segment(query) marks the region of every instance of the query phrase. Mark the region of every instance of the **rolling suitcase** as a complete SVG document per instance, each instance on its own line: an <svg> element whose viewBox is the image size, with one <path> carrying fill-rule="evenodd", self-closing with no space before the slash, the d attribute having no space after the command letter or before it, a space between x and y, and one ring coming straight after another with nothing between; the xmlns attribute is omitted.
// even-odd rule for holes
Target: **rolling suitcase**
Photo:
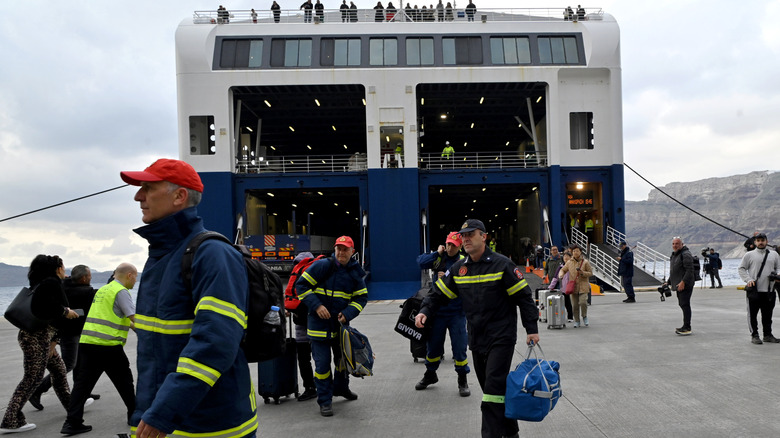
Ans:
<svg viewBox="0 0 780 438"><path fill-rule="evenodd" d="M274 404L280 404L279 399L293 394L297 398L299 394L297 362L297 354L296 341L294 337L290 337L285 340L285 347L284 352L281 356L268 360L258 362L258 392L263 399L265 404L270 404L270 399L274 399ZM292 318L290 318L290 325L292 325ZM291 326L290 333L294 333Z"/></svg>
<svg viewBox="0 0 780 438"><path fill-rule="evenodd" d="M557 291L551 291L552 293L548 295L546 299L547 303L546 308L546 319L548 324L547 329L560 329L565 328L566 314L564 296Z"/></svg>
<svg viewBox="0 0 780 438"><path fill-rule="evenodd" d="M554 290L542 289L537 290L538 296L539 320L539 322L546 323L548 322L547 317L547 297L551 294L555 292Z"/></svg>

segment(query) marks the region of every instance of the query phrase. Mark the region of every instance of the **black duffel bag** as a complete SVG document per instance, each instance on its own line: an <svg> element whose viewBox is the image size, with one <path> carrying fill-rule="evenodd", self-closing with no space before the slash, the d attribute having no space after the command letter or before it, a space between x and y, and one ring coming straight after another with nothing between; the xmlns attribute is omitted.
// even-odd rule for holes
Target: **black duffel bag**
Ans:
<svg viewBox="0 0 780 438"><path fill-rule="evenodd" d="M32 309L32 299L37 286L32 289L32 290L24 286L5 311L4 318L20 329L30 332L35 332L44 329L49 325L49 321L40 319L33 314Z"/></svg>
<svg viewBox="0 0 780 438"><path fill-rule="evenodd" d="M419 312L424 298L430 290L430 288L425 288L419 290L415 296L409 298L403 303L401 312L394 328L394 330L403 336L411 340L420 341L426 341L428 336L428 332L427 328L418 328L415 324L415 318ZM426 327L430 325L430 323L426 323ZM429 317L428 321L431 321Z"/></svg>

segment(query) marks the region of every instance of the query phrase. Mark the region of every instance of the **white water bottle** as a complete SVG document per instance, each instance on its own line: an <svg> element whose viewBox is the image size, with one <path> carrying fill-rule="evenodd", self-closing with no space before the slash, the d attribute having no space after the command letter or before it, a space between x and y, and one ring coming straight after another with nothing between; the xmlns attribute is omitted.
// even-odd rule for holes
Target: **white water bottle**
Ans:
<svg viewBox="0 0 780 438"><path fill-rule="evenodd" d="M265 315L264 319L264 323L275 326L281 326L281 318L279 312L280 308L277 306L271 306L271 310Z"/></svg>

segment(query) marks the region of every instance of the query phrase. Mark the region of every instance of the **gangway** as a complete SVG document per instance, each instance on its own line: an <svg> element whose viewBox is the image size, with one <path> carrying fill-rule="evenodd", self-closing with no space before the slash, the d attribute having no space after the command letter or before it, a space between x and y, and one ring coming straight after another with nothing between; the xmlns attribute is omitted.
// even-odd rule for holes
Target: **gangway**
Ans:
<svg viewBox="0 0 780 438"><path fill-rule="evenodd" d="M634 254L634 265L645 272L662 281L666 281L670 269L669 262L669 257L649 247L641 242L637 242L635 246L632 250ZM608 225L606 235L608 244L619 251L619 242L626 241L626 235Z"/></svg>

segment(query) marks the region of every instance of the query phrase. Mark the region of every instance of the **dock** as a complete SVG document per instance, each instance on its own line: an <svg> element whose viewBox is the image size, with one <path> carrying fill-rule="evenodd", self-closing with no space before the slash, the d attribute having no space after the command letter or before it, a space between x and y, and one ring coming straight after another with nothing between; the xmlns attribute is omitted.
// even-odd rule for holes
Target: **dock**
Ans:
<svg viewBox="0 0 780 438"><path fill-rule="evenodd" d="M636 304L623 304L624 294L612 293L593 297L589 312L590 328L551 329L540 323L541 344L548 359L560 362L563 397L549 416L539 423L519 422L520 436L574 438L739 437L780 436L780 380L779 376L780 344L752 345L748 329L744 292L733 287L721 289L696 289L693 295L692 336L677 336L673 330L681 325L682 316L674 295L662 303L657 292L638 292ZM369 337L376 355L375 376L351 380L351 389L360 396L357 401L333 400L334 417L321 417L315 400L300 402L292 398L282 399L280 405L258 403L259 437L307 436L316 437L479 437L481 420L479 407L482 394L472 369L469 379L472 395L460 398L448 341L438 383L420 392L413 388L424 372L424 363L412 361L408 341L392 330L400 310L400 301L371 302L352 324ZM103 397L85 410L85 422L95 428L83 437L111 437L127 432L123 404L107 377L103 376L94 391ZM16 339L17 329L0 318L0 370L0 406L4 407L22 375L22 355ZM37 424L37 429L22 435L29 437L58 437L66 413L51 390L41 398L46 409L37 412L29 404L23 409L28 421ZM126 350L135 368L136 337L131 334ZM517 345L513 365L525 358L525 345ZM518 337L524 339L522 327Z"/></svg>

